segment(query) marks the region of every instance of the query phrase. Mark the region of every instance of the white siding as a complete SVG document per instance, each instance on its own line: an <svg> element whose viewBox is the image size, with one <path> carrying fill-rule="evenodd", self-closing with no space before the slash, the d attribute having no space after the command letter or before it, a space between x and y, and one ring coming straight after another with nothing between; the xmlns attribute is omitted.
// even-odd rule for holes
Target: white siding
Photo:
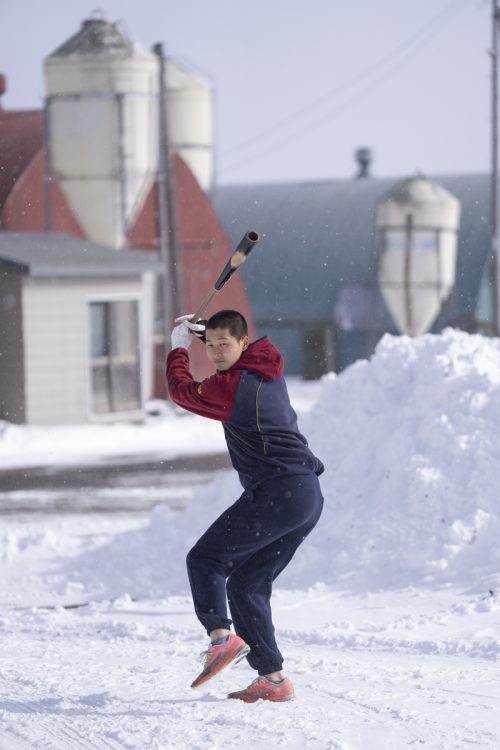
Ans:
<svg viewBox="0 0 500 750"><path fill-rule="evenodd" d="M90 407L89 364L89 337L88 302L95 299L111 300L117 296L142 300L143 286L140 278L113 281L98 279L83 280L59 279L55 280L27 279L23 289L26 390L26 422L33 424L62 424L83 423L92 418ZM148 343L143 341L143 352Z"/></svg>

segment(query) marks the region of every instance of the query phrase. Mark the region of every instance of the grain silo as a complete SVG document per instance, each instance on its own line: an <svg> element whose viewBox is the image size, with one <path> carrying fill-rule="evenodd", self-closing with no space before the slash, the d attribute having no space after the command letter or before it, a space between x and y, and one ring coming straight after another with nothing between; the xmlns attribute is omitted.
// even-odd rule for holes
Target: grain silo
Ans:
<svg viewBox="0 0 500 750"><path fill-rule="evenodd" d="M212 86L201 77L176 61L168 59L166 69L167 87L168 93L169 135L172 146L188 165L201 187L207 192L212 191L214 179L213 92Z"/></svg>
<svg viewBox="0 0 500 750"><path fill-rule="evenodd" d="M155 56L133 44L117 25L97 16L83 22L80 30L45 59L45 71L47 92L46 111L46 134L51 173L58 181L86 236L95 241L118 249L126 245L127 231L140 209L157 171L158 157L158 64Z"/></svg>
<svg viewBox="0 0 500 750"><path fill-rule="evenodd" d="M437 318L455 283L458 227L460 216L460 203L451 193L435 182L421 176L404 181L381 200L377 205L376 220L380 247L378 278L379 287L399 331L414 336L426 333Z"/></svg>

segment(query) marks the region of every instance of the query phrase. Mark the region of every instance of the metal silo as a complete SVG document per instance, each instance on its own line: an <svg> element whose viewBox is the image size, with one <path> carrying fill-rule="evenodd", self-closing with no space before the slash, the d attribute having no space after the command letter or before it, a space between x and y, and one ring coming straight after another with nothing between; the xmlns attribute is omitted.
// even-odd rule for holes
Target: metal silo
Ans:
<svg viewBox="0 0 500 750"><path fill-rule="evenodd" d="M157 170L158 162L158 118L157 114L158 68L156 56L135 46L116 25L101 18L94 17L84 21L79 31L45 59L45 71L47 92L46 113L48 147L51 173L58 181L85 234L94 241L117 248L125 247L127 231L140 209Z"/></svg>
<svg viewBox="0 0 500 750"><path fill-rule="evenodd" d="M405 181L378 203L376 215L380 253L379 258L378 281L381 292L400 332L414 336L422 334L429 330L439 314L455 283L457 237L460 215L460 202L439 184L422 177L416 177Z"/></svg>
<svg viewBox="0 0 500 750"><path fill-rule="evenodd" d="M202 188L209 192L213 187L214 178L213 95L213 87L197 75L171 59L167 59L166 71L168 96L169 134L172 148L177 151L190 168Z"/></svg>

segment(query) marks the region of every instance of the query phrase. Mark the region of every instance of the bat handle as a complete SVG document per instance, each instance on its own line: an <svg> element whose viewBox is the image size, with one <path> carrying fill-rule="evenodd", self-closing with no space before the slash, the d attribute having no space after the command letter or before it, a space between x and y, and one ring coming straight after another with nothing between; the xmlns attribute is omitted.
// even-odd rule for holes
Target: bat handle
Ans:
<svg viewBox="0 0 500 750"><path fill-rule="evenodd" d="M214 297L218 294L219 290L214 287L208 294L200 305L199 307L192 317L190 321L191 323L195 323L202 318L203 314Z"/></svg>

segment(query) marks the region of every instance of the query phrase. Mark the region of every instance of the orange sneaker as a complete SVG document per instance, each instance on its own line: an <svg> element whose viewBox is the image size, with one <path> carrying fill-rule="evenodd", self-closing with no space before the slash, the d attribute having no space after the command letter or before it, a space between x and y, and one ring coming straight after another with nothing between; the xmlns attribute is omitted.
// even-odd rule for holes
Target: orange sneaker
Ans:
<svg viewBox="0 0 500 750"><path fill-rule="evenodd" d="M204 667L202 671L191 685L191 688L195 688L209 680L230 664L238 662L246 656L250 650L249 646L239 637L235 634L231 634L226 642L220 645L209 645L207 651L201 653L204 658Z"/></svg>
<svg viewBox="0 0 500 750"><path fill-rule="evenodd" d="M289 701L294 699L294 689L291 682L287 677L278 683L272 681L264 677L257 677L246 689L230 693L227 697L231 699L239 699L247 703L253 703L260 699L275 702Z"/></svg>

